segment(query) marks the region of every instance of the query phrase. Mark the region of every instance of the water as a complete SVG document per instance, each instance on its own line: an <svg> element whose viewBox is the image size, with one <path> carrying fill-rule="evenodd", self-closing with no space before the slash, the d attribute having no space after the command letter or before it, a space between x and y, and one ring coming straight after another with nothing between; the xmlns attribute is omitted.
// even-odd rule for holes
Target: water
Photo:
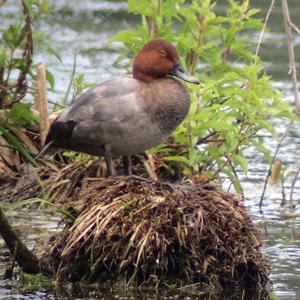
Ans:
<svg viewBox="0 0 300 300"><path fill-rule="evenodd" d="M55 92L50 94L50 99L55 102L63 98L67 88L72 70L75 51L77 54L77 72L83 72L88 82L95 83L109 78L122 72L111 65L119 55L114 47L106 44L107 40L121 29L128 28L139 20L127 14L126 3L119 1L100 1L94 0L82 1L63 1L55 0L54 5L56 12L43 21L39 23L39 28L47 37L48 45L56 49L63 59L63 63L45 53L36 55L36 61L46 63L48 67L55 76L56 80ZM259 211L258 204L262 190L267 168L262 157L250 148L247 154L250 159L250 168L247 176L240 174L246 198L246 204L264 238L265 243L264 250L272 268L271 278L274 285L274 299L288 300L293 299L300 299L300 240L299 236L300 218L287 217L289 213L299 213L300 187L300 180L296 183L293 201L283 208L280 205L282 198L282 192L280 187L269 187L263 204L263 215ZM126 290L121 286L112 290L110 286L102 286L92 289L83 287L71 286L60 288L45 288L45 286L27 286L18 281L2 281L0 276L0 298L23 299L61 298L66 297L73 298L92 297L105 299L109 298L136 299L183 298L183 295L166 295L162 292L149 291L142 293L132 290ZM274 78L274 86L282 90L286 101L293 102L291 83L288 74L289 66L283 20L279 0L277 5L273 11L270 20L270 31L265 35L262 46L261 55L267 71ZM21 234L26 240L28 245L32 247L36 239L42 234L48 234L56 230L57 219L50 218L39 212L31 212L29 217L27 212L19 211L10 216L17 228L22 228ZM299 126L295 124L279 153L278 158L282 160L283 164L293 172L300 158L299 149L300 139ZM0 30L13 23L17 12L20 8L17 0L11 0L4 6L0 8ZM299 0L288 0L292 18L296 25L300 26L299 16L300 12ZM264 17L270 1L251 0L253 7L261 8L260 16ZM9 260L2 241L0 241L1 260L0 265L6 265ZM300 37L295 34L294 38L296 58L300 63ZM266 144L268 148L274 150L278 142L266 137ZM285 185L288 200L293 175L287 178ZM286 123L276 124L280 132L284 132ZM259 32L250 36L254 43L258 40ZM219 0L218 9L223 10L221 4L227 2ZM4 268L0 268L1 277ZM235 299L241 299L238 295Z"/></svg>

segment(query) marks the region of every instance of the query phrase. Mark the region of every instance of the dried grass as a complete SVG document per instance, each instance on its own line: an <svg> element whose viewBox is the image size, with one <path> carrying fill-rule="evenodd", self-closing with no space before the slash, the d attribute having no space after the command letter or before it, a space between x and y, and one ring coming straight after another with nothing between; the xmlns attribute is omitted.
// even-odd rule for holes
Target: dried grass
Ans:
<svg viewBox="0 0 300 300"><path fill-rule="evenodd" d="M77 201L78 199L78 195L82 185L82 181L85 177L101 175L102 165L101 160L87 157L86 161L78 160L74 162L66 165L62 163L54 162L45 158L39 160L39 166L37 167L27 164L22 165L19 174L0 185L0 202L14 202L21 199L38 198L42 198L53 203L63 203Z"/></svg>
<svg viewBox="0 0 300 300"><path fill-rule="evenodd" d="M231 194L211 185L182 186L136 178L120 178L92 180L85 185L80 195L83 205L74 224L52 239L45 251L43 260L47 270L55 273L58 280L69 280L100 281L125 279L127 284L158 283L174 283L180 285L203 283L214 287L234 285L260 288L265 286L268 280L269 267L260 251L261 241L257 231L241 203Z"/></svg>
<svg viewBox="0 0 300 300"><path fill-rule="evenodd" d="M19 173L21 169L21 165L24 160L24 157L20 156L18 152L3 135L0 134L0 181L4 182L8 182L11 180L15 180ZM18 141L21 146L29 153L34 156L39 152L37 144L37 134L35 126L28 126L28 128L16 129L10 128L10 132ZM1 109L0 114L1 116Z"/></svg>

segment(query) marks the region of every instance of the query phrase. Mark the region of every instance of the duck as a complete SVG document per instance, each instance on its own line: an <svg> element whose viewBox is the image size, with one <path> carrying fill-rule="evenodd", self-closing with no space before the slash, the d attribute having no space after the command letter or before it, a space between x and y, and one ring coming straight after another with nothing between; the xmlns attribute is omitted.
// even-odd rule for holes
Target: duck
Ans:
<svg viewBox="0 0 300 300"><path fill-rule="evenodd" d="M190 99L188 91L183 81L199 85L199 81L188 73L181 64L178 52L173 44L163 39L155 39L146 43L134 59L131 76L116 77L102 82L86 91L68 107L59 114L50 127L45 144L49 144L53 147L71 150L105 158L107 176L114 177L116 173L113 163L113 158L123 156L124 176L132 176L131 165L131 155L142 153L166 140L183 121L189 111L190 105Z"/></svg>

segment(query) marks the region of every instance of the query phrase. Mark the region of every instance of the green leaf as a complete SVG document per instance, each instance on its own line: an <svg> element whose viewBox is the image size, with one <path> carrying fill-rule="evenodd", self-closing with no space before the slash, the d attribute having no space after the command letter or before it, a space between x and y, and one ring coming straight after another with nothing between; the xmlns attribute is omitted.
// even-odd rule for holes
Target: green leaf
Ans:
<svg viewBox="0 0 300 300"><path fill-rule="evenodd" d="M233 161L237 164L241 166L244 172L247 173L248 171L248 163L245 157L241 155L234 155L233 157Z"/></svg>
<svg viewBox="0 0 300 300"><path fill-rule="evenodd" d="M273 292L271 292L268 296L268 300L280 300L280 298Z"/></svg>
<svg viewBox="0 0 300 300"><path fill-rule="evenodd" d="M32 121L38 121L39 119L38 117L31 112L30 107L31 107L30 104L20 102L15 104L8 114L8 118L13 126L19 127L28 123Z"/></svg>
<svg viewBox="0 0 300 300"><path fill-rule="evenodd" d="M13 58L11 64L12 62L12 65L13 67L22 71L23 71L25 67L24 60L20 58Z"/></svg>
<svg viewBox="0 0 300 300"><path fill-rule="evenodd" d="M257 150L263 154L265 159L268 164L271 164L272 160L272 157L270 152L264 145L262 140L258 140L260 141L253 141L252 143L256 148Z"/></svg>
<svg viewBox="0 0 300 300"><path fill-rule="evenodd" d="M19 200L9 205L9 207L14 208L18 208L16 207L27 205L31 205L35 203L42 203L53 207L60 213L61 213L71 221L74 222L76 219L76 217L74 216L68 211L63 207L59 205L52 203L44 199L40 198L28 198L30 199L23 200Z"/></svg>
<svg viewBox="0 0 300 300"><path fill-rule="evenodd" d="M7 44L10 49L14 50L18 47L19 47L25 37L25 32L22 27L18 24L12 24L14 25L10 25L8 29L3 33L3 38L4 40Z"/></svg>
<svg viewBox="0 0 300 300"><path fill-rule="evenodd" d="M0 127L0 132L11 145L16 148L21 155L22 155L30 162L35 166L37 166L37 163L29 153L18 141L8 130L1 126Z"/></svg>
<svg viewBox="0 0 300 300"><path fill-rule="evenodd" d="M270 76L266 75L262 61L255 57L253 43L249 37L248 28L260 29L263 21L253 16L257 13L256 9L250 9L250 1L227 0L227 11L218 16L219 9L214 9L214 5L222 5L220 1L203 0L187 2L183 0L128 0L129 10L141 17L142 25L138 27L118 33L111 41L123 42L124 46L121 57L131 60L148 39L159 38L164 38L174 43L180 55L182 63L189 70L193 70L201 82L201 87L188 85L191 102L189 113L181 125L172 134L169 146L159 146L151 149L151 153L156 154L167 161L174 161L181 162L181 176L189 176L199 168L203 174L216 177L215 170L220 169L220 173L225 174L233 182L236 192L240 190L239 182L235 177L230 165L226 164L229 157L235 166L240 166L244 172L248 172L248 163L242 152L246 147L253 146L265 156L266 160L270 161L270 153L256 135L261 130L266 130L276 136L276 129L273 125L280 118L294 119L291 107L283 101L281 95L272 85ZM173 174L177 169L172 170L174 164L169 163L165 168ZM198 146L196 141L202 141ZM202 63L201 69L197 66Z"/></svg>
<svg viewBox="0 0 300 300"><path fill-rule="evenodd" d="M146 16L155 16L156 11L152 1L148 1L132 0L128 0L128 9L133 13L137 14L141 14L141 13Z"/></svg>
<svg viewBox="0 0 300 300"><path fill-rule="evenodd" d="M223 170L223 173L227 175L234 187L235 191L237 194L241 194L242 190L241 182L238 179L234 174L231 168L228 167Z"/></svg>
<svg viewBox="0 0 300 300"><path fill-rule="evenodd" d="M53 49L53 48L45 46L45 49L47 52L48 53L51 55L52 55L61 63L63 63L61 56L58 54L58 52Z"/></svg>
<svg viewBox="0 0 300 300"><path fill-rule="evenodd" d="M50 84L51 90L54 90L55 83L55 79L53 74L47 69L46 70L46 78L49 84Z"/></svg>
<svg viewBox="0 0 300 300"><path fill-rule="evenodd" d="M111 41L117 41L126 43L139 42L141 45L142 41L143 41L140 33L136 31L132 30L123 30L112 37Z"/></svg>
<svg viewBox="0 0 300 300"><path fill-rule="evenodd" d="M1 46L0 47L0 69L4 67L7 61L8 56L7 49L5 47Z"/></svg>
<svg viewBox="0 0 300 300"><path fill-rule="evenodd" d="M165 159L171 161L175 161L182 162L188 164L189 162L189 161L186 157L182 156L166 156Z"/></svg>
<svg viewBox="0 0 300 300"><path fill-rule="evenodd" d="M33 0L24 0L24 4L26 5L26 9L27 8L29 13L32 18L33 14Z"/></svg>

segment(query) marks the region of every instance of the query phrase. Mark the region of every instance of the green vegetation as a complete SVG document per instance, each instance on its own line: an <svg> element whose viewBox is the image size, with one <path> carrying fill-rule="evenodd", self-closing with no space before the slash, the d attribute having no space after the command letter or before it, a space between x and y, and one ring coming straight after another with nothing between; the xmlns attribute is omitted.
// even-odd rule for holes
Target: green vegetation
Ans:
<svg viewBox="0 0 300 300"><path fill-rule="evenodd" d="M52 280L45 276L40 273L36 274L30 274L23 272L21 274L22 287L21 285L21 291L24 292L28 293L35 290L40 289L45 289L54 288L52 287L56 284Z"/></svg>
<svg viewBox="0 0 300 300"><path fill-rule="evenodd" d="M24 0L19 4L23 6L18 19L15 23L11 25L3 32L0 41L0 131L1 135L7 143L9 148L17 150L25 159L33 164L36 164L34 160L15 132L22 128L27 124L33 121L37 121L38 117L31 112L31 106L28 102L38 94L35 85L37 77L37 65L33 61L33 53L37 46L40 51L46 51L60 59L59 55L51 48L47 46L45 38L42 33L35 30L34 27L37 21L43 16L51 11L47 0ZM47 79L52 89L54 86L54 75L47 71Z"/></svg>
<svg viewBox="0 0 300 300"><path fill-rule="evenodd" d="M20 200L14 203L9 205L10 208L15 208L21 206L32 205L36 203L43 204L46 206L49 206L55 208L57 212L62 214L65 218L66 223L73 223L76 219L76 217L71 214L68 210L61 206L53 203L47 200L47 195L43 198L33 198L24 200Z"/></svg>
<svg viewBox="0 0 300 300"><path fill-rule="evenodd" d="M264 146L263 139L259 137L259 132L268 131L276 138L276 131L272 123L273 119L295 118L290 107L281 100L281 94L273 88L269 77L264 71L262 63L254 53L255 46L248 37L253 31L261 30L262 21L254 17L258 10L249 8L249 1L228 0L228 8L225 15L216 15L214 2L206 0L188 2L184 0L128 0L129 12L141 16L141 26L135 30L125 30L116 35L112 40L124 43L125 49L118 62L124 58L133 58L146 41L155 38L165 38L175 44L182 58L182 62L190 73L197 76L201 82L200 87L189 85L192 103L189 115L184 122L167 142L149 151L154 163L152 171L168 178L179 179L188 179L195 182L205 182L216 179L229 178L237 191L241 193L241 186L237 176L236 167L247 173L248 163L244 153L247 148L254 147L263 154L269 164L271 160L270 153ZM23 10L19 21L3 32L0 42L0 127L1 135L13 150L17 149L26 160L35 163L29 151L19 141L13 130L38 119L30 110L30 105L23 103L37 96L33 84L28 89L28 81L36 82L36 64L32 62L33 44L40 51L46 51L60 59L59 55L48 46L42 33L33 30L36 22L42 16L50 12L48 1L40 0L22 1ZM72 74L65 96L58 104L64 105L91 85L86 84L82 74L76 75L76 54ZM50 88L54 87L55 77L47 70L47 78ZM22 48L22 58L14 54ZM78 157L67 151L70 158Z"/></svg>
<svg viewBox="0 0 300 300"><path fill-rule="evenodd" d="M227 12L224 16L217 15L214 10L215 4L209 0L193 1L191 4L183 0L156 1L142 0L128 0L129 11L142 17L142 25L136 30L125 30L116 35L112 41L122 41L126 47L123 57L133 57L147 40L160 37L167 39L175 44L182 58L182 62L190 72L198 77L201 83L200 87L189 85L192 103L189 115L184 122L176 131L168 142L150 151L158 161L158 167L163 167L174 176L178 178L186 177L195 181L207 181L225 176L231 180L237 192L242 190L235 170L238 166L246 173L248 169L248 162L244 155L245 150L250 147L254 147L263 154L266 160L270 163L271 157L258 134L261 130L266 130L276 137L276 131L271 121L275 119L294 118L291 108L282 101L280 93L272 87L269 75L265 74L262 63L254 53L254 45L250 42L249 35L252 30L259 30L262 25L261 21L255 17L257 10L249 8L249 1L239 1L229 0Z"/></svg>
<svg viewBox="0 0 300 300"><path fill-rule="evenodd" d="M16 23L11 25L2 33L2 37L0 41L0 109L9 109L19 102L32 91L28 90L28 80L36 81L36 69L37 65L33 63L33 57L34 45L42 50L46 51L54 55L59 59L60 59L59 55L51 48L47 46L44 35L37 31L33 30L38 19L51 11L48 2L43 0L23 0L22 3L22 14L20 14L19 19ZM47 74L47 78L52 88L54 85L54 77L48 70ZM19 57L18 52L22 51L22 58Z"/></svg>

